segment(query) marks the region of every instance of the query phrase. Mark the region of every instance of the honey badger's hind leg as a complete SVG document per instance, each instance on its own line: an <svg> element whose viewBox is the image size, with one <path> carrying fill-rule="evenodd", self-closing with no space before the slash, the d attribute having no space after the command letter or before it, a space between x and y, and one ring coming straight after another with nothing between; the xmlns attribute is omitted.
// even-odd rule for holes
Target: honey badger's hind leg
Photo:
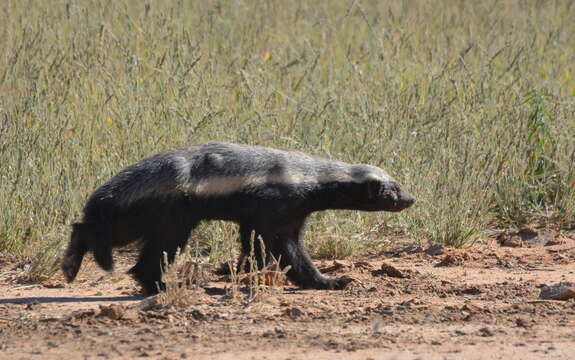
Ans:
<svg viewBox="0 0 575 360"><path fill-rule="evenodd" d="M271 253L276 259L280 259L280 265L282 269L289 265L291 267L287 273L288 278L297 285L303 288L314 289L329 289L340 290L345 288L353 279L347 277L337 278L330 278L322 275L312 261L303 243L303 235L304 221L300 220L287 224L282 224L279 230L266 232L264 236L266 246Z"/></svg>
<svg viewBox="0 0 575 360"><path fill-rule="evenodd" d="M169 263L173 262L177 248L184 249L191 231L197 226L199 220L183 219L181 213L172 215L177 215L177 217L171 217L169 211L153 226L149 227L143 237L143 246L140 252L138 261L134 267L129 271L142 287L144 292L149 295L157 293L165 287L161 282L161 278L164 255L166 252Z"/></svg>

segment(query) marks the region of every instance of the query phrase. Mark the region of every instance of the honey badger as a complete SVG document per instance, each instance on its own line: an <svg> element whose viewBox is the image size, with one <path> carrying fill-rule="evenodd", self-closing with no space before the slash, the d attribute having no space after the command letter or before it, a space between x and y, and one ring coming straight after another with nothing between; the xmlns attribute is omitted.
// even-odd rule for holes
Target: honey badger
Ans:
<svg viewBox="0 0 575 360"><path fill-rule="evenodd" d="M203 220L228 220L239 224L243 256L255 253L260 266L263 259L257 257L259 251L250 239L254 230L263 240L266 254L280 260L280 267L292 266L287 273L288 278L302 288L327 289L344 289L349 282L350 278L329 278L321 274L312 262L303 244L303 231L306 218L313 212L331 209L342 209L372 211L400 211L412 205L416 201L380 168L361 164L352 165L311 156L298 152L220 142L210 142L200 145L170 150L156 154L122 170L90 195L84 208L82 222L73 224L71 238L62 263L62 271L69 282L77 276L85 252L91 251L100 267L108 271L113 268L112 248L124 246L139 239L142 244L137 263L130 271L148 294L156 293L161 280L161 264L164 251L171 262L178 247L184 247L192 230Z"/></svg>

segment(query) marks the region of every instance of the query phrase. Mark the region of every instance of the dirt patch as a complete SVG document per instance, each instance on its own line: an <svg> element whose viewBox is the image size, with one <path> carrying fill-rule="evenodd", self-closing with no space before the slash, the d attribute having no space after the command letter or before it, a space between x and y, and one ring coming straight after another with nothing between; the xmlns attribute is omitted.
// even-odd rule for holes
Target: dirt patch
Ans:
<svg viewBox="0 0 575 360"><path fill-rule="evenodd" d="M241 291L234 297L226 278L213 274L204 287L189 291L190 305L181 309L159 306L154 300L140 298L137 287L124 272L131 266L135 254L127 250L116 255L118 266L114 274L105 274L89 261L83 266L77 281L70 285L57 278L44 284L20 284L18 264L0 258L0 357L4 359L117 358L202 359L330 359L341 357L348 359L443 359L476 358L569 359L575 357L575 301L542 300L538 297L545 286L575 280L575 238L557 235L548 246L501 247L496 240L464 250L446 249L430 252L409 245L353 261L321 262L317 265L331 276L347 276L357 279L344 291L299 290L289 285L267 292L256 302L245 302L246 296Z"/></svg>

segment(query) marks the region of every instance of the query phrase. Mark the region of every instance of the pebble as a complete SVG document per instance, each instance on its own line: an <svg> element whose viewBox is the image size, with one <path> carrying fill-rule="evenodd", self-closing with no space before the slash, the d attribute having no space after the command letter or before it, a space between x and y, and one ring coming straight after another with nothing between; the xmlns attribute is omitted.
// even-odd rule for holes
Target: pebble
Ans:
<svg viewBox="0 0 575 360"><path fill-rule="evenodd" d="M384 263L383 263L381 267L381 272L391 277L400 278L405 278L406 276L398 269L391 265Z"/></svg>
<svg viewBox="0 0 575 360"><path fill-rule="evenodd" d="M503 241L502 246L509 247L523 247L523 242L521 237L517 236L510 236Z"/></svg>
<svg viewBox="0 0 575 360"><path fill-rule="evenodd" d="M564 300L575 299L575 283L571 282L560 282L560 283L548 286L543 287L540 293L539 298L547 300Z"/></svg>
<svg viewBox="0 0 575 360"><path fill-rule="evenodd" d="M442 255L445 251L445 249L444 245L440 244L433 244L425 250L425 252L427 255L434 256Z"/></svg>

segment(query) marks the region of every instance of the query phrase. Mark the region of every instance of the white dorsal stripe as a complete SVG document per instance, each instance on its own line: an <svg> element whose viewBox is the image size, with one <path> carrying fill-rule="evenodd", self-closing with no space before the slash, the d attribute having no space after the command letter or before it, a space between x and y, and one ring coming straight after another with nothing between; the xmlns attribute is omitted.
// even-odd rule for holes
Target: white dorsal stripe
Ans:
<svg viewBox="0 0 575 360"><path fill-rule="evenodd" d="M368 179L373 179L386 180L376 174L370 174L366 178L355 179L346 172L311 175L294 172L287 172L279 175L275 174L268 175L260 174L235 176L213 177L202 179L190 179L189 183L181 185L183 190L189 194L199 196L218 196L231 194L242 190L242 189L270 184L296 185L307 184L337 182L362 182Z"/></svg>

